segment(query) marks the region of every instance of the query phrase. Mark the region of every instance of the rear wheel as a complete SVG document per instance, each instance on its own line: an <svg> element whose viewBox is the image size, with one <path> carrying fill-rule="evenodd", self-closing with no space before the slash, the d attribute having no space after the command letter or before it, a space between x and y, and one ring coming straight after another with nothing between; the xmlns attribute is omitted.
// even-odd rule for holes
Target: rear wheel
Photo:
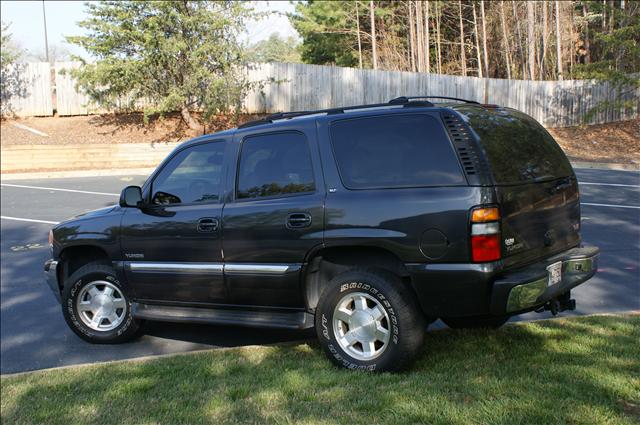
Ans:
<svg viewBox="0 0 640 425"><path fill-rule="evenodd" d="M327 284L316 311L316 330L321 344L326 354L336 365L350 369L377 371L398 371L408 366L418 353L424 338L424 325L425 321L408 289L398 277L386 272L374 270L354 270L338 275Z"/></svg>
<svg viewBox="0 0 640 425"><path fill-rule="evenodd" d="M128 341L137 335L140 327L140 321L133 319L131 308L131 300L125 288L120 284L112 267L103 264L91 263L82 267L75 272L66 280L62 296L62 308L65 319L72 330L79 336L85 340L94 343L119 343Z"/></svg>
<svg viewBox="0 0 640 425"><path fill-rule="evenodd" d="M471 317L449 318L442 318L441 320L449 327L455 329L491 328L498 328L505 324L509 320L509 316L473 316Z"/></svg>

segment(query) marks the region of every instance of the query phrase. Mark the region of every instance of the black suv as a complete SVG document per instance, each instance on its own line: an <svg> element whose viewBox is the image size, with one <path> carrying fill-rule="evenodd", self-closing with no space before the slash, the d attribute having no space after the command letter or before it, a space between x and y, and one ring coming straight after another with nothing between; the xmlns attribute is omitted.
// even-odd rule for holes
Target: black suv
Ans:
<svg viewBox="0 0 640 425"><path fill-rule="evenodd" d="M125 187L119 205L87 213L55 226L49 235L53 258L44 264L49 284L60 301L67 324L83 339L96 343L124 342L137 334L144 320L175 321L286 328L315 327L321 344L332 362L347 368L381 371L397 370L407 365L421 347L426 324L439 318L452 327L499 327L513 314L549 308L553 313L576 307L569 291L596 274L598 249L581 247L579 191L576 176L561 149L545 129L526 114L507 108L456 99L434 105L425 97L401 97L384 104L277 114L222 132L193 139L174 150L141 187Z"/></svg>

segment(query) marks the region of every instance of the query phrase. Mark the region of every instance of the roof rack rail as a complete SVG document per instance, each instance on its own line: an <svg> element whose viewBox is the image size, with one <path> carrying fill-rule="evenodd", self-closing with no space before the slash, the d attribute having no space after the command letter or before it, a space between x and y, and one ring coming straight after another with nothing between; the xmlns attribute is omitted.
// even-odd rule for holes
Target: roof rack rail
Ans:
<svg viewBox="0 0 640 425"><path fill-rule="evenodd" d="M325 114L329 115L343 113L346 111L362 109L386 107L399 105L408 106L414 106L409 100L410 98L403 98L407 100L400 102L393 102L396 100L402 98L398 98L391 102L385 103L369 104L344 107L302 111L284 112L280 112L269 115L261 119L247 122L238 126L239 129L270 123L277 120L288 119L306 115ZM430 102L426 101L424 102L420 102L420 106L435 106Z"/></svg>
<svg viewBox="0 0 640 425"><path fill-rule="evenodd" d="M443 99L459 101L466 103L475 104L479 104L479 102L474 101L455 97L441 96L402 96L393 99L389 101L389 104L405 104L414 99Z"/></svg>

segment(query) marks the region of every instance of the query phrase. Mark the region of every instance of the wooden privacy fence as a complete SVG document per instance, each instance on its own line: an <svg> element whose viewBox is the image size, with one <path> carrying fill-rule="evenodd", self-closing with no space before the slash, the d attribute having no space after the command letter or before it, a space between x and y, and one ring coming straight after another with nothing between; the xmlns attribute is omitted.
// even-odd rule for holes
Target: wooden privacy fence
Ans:
<svg viewBox="0 0 640 425"><path fill-rule="evenodd" d="M257 83L244 99L246 113L268 113L297 110L304 110L383 102L399 96L430 95L450 96L507 106L523 111L548 127L556 127L609 122L637 118L640 105L640 89L630 90L619 99L609 84L584 80L542 81L487 79L436 74L373 70L302 64L269 63L250 65L246 71L247 80ZM9 92L5 92L3 80L2 113L20 116L51 116L55 107L60 116L109 112L91 104L87 96L76 88L76 82L67 71L80 65L74 62L58 62L50 69L48 63L15 64L9 71L15 76L11 81L15 87ZM624 110L611 106L615 100L630 100L633 106ZM609 106L588 117L586 113L604 102L609 102Z"/></svg>

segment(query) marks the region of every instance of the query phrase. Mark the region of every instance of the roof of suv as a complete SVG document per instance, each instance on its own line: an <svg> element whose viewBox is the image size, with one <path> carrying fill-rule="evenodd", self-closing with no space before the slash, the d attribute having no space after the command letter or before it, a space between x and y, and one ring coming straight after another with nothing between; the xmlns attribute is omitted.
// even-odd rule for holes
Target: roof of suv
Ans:
<svg viewBox="0 0 640 425"><path fill-rule="evenodd" d="M185 142L184 145L188 145L211 139L212 136L229 136L234 134L238 131L247 128L255 127L270 128L278 127L282 123L293 119L303 121L315 120L320 116L333 116L347 113L352 116L367 115L373 112L387 111L392 112L409 108L434 110L447 109L463 104L470 107L482 107L478 102L458 98L435 96L426 96L404 97L405 96L393 99L387 103L359 105L318 110L300 111L277 113L269 115L261 119L245 123L235 128L200 136ZM456 102L447 102L435 104L425 99L431 98L451 100Z"/></svg>

